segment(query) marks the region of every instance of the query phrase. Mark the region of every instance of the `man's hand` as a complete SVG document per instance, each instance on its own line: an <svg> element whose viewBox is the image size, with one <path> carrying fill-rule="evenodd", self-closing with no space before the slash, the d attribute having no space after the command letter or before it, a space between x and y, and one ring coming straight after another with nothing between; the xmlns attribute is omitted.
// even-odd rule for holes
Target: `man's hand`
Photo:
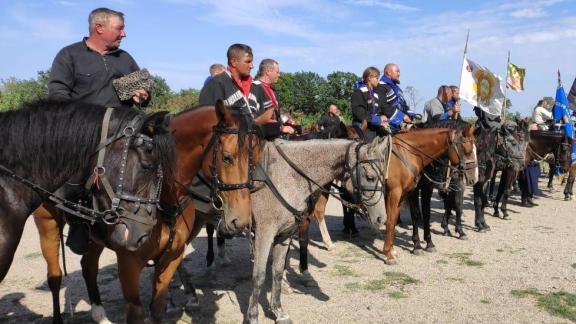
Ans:
<svg viewBox="0 0 576 324"><path fill-rule="evenodd" d="M282 125L281 128L281 132L285 134L289 134L291 135L295 133L295 129L294 128L290 126Z"/></svg>
<svg viewBox="0 0 576 324"><path fill-rule="evenodd" d="M406 123L412 123L412 120L408 114L405 114L403 118L403 121Z"/></svg>
<svg viewBox="0 0 576 324"><path fill-rule="evenodd" d="M142 89L137 89L133 91L133 95L132 100L136 103L138 104L143 103L148 100L149 96L149 94L146 90Z"/></svg>
<svg viewBox="0 0 576 324"><path fill-rule="evenodd" d="M381 122L381 124L388 122L388 118L384 115L382 115L380 116Z"/></svg>

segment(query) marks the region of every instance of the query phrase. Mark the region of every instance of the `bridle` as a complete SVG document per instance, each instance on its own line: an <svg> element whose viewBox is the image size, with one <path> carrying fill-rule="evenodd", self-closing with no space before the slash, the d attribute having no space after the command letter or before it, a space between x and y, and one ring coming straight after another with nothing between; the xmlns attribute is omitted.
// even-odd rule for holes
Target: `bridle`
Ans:
<svg viewBox="0 0 576 324"><path fill-rule="evenodd" d="M221 211L223 204L223 200L220 194L220 191L227 191L245 189L254 189L253 176L256 166L254 162L254 155L252 143L254 137L257 133L254 128L250 127L246 132L246 136L248 137L248 177L246 182L229 184L231 183L225 183L220 180L218 175L217 158L220 147L220 137L224 134L233 134L239 136L240 138L241 132L239 128L225 127L221 121L213 127L212 136L203 153L202 162L209 153L212 147L212 160L209 168L211 173L210 184L210 200L215 210Z"/></svg>
<svg viewBox="0 0 576 324"><path fill-rule="evenodd" d="M474 138L470 137L466 137L462 134L454 133L450 138L449 143L451 147L453 147L456 154L459 160L459 164L457 170L466 174L470 170L476 169L478 166L476 159L470 159L466 158L466 154L464 150L463 144L473 142L474 144Z"/></svg>
<svg viewBox="0 0 576 324"><path fill-rule="evenodd" d="M353 189L353 195L354 203L358 205L369 206L371 201L377 193L384 194L385 182L386 179L385 170L382 170L383 160L381 159L360 159L360 151L362 147L367 146L367 143L361 143L357 145L354 150L355 154L355 160L353 164L351 162L351 156L350 152L352 147L355 143L348 144L346 151L344 170L347 176L349 176L352 181ZM360 167L367 167L376 173L377 181L373 187L367 187L362 184L361 178ZM365 199L366 193L372 193L370 196Z"/></svg>
<svg viewBox="0 0 576 324"><path fill-rule="evenodd" d="M157 182L150 192L150 196L146 198L125 192L124 186L127 167L127 160L130 146L133 142L137 146L154 144L154 140L147 135L135 132L142 126L143 118L140 114L133 118L130 122L122 131L111 137L107 138L108 129L113 108L108 108L103 118L100 142L97 148L98 155L97 162L92 174L85 184L85 188L89 191L100 190L101 183L107 195L111 201L111 205L109 209L103 211L102 221L109 225L114 225L120 223L122 219L129 219L146 225L153 226L156 224L156 219L151 219L136 214L143 203L149 216L153 210L159 203L162 186L163 174L160 165L156 171ZM108 179L104 165L107 147L120 140L124 141L120 163L120 172L115 191L112 187ZM130 212L119 206L122 201L127 201L134 204L134 208ZM96 197L92 194L93 206L99 206Z"/></svg>

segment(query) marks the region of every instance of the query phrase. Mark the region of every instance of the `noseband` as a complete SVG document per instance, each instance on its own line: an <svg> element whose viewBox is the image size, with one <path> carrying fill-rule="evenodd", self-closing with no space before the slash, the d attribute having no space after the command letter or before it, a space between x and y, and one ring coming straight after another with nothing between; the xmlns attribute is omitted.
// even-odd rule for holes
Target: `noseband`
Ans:
<svg viewBox="0 0 576 324"><path fill-rule="evenodd" d="M154 144L153 138L135 131L141 127L143 120L141 115L134 117L126 127L122 131L107 139L110 118L114 108L108 108L103 118L100 142L96 150L98 153L97 163L91 176L86 183L85 188L88 190L100 190L100 184L102 184L106 193L111 201L110 209L103 211L104 215L102 219L106 224L113 225L120 223L122 218L126 218L146 225L153 226L156 224L156 219L150 219L136 214L142 204L146 204L146 211L150 215L154 209L159 204L163 177L161 166L157 170L157 181L155 186L150 193L150 197L146 198L124 192L124 183L126 174L128 153L130 146L133 141L139 146L145 143ZM107 147L119 140L124 140L122 155L120 162L120 173L116 187L116 192L112 187L106 175L106 170L103 164L105 159ZM133 203L134 207L132 211L127 211L120 206L121 201L127 201ZM98 204L95 196L92 196L95 208Z"/></svg>

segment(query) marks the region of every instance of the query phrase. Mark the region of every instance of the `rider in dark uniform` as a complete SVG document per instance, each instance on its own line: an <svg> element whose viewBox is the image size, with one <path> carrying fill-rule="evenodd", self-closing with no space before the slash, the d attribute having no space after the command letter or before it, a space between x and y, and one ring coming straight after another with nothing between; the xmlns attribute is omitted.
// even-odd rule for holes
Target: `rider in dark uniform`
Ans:
<svg viewBox="0 0 576 324"><path fill-rule="evenodd" d="M390 129L388 123L388 118L386 114L390 115L394 110L386 96L388 92L385 85L380 86L378 83L379 71L374 67L368 67L363 73L362 81L357 86L351 98L351 106L353 117L353 125L363 133L365 141L370 142L377 136L382 136L390 133Z"/></svg>
<svg viewBox="0 0 576 324"><path fill-rule="evenodd" d="M318 126L320 130L321 138L332 138L336 134L337 134L340 127L341 122L340 115L340 111L335 104L330 104L327 113L321 117L318 123Z"/></svg>

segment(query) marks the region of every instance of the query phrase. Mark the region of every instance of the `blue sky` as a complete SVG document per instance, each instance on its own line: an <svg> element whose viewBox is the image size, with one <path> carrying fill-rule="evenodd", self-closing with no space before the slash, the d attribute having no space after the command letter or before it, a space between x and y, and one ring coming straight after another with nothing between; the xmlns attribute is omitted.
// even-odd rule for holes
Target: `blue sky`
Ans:
<svg viewBox="0 0 576 324"><path fill-rule="evenodd" d="M576 67L573 62L576 51L576 0L463 1L307 0L248 1L236 0L170 0L148 1L126 0L96 1L64 0L0 0L0 80L12 76L22 79L35 78L37 71L49 69L56 53L63 47L79 40L88 34L87 16L93 8L105 6L125 13L127 37L120 46L132 54L141 67L165 78L173 90L200 88L208 73L209 64L226 62L225 53L230 44L238 42L252 45L256 64L263 58L273 58L280 62L281 72L314 71L324 76L336 70L353 72L360 75L367 66L382 67L391 61L400 65L402 86L413 85L423 99L416 111L421 111L423 102L435 96L439 84L458 84L466 31L471 30L467 57L504 77L508 49L512 62L527 69L525 92L509 94L513 104L512 110L527 116L538 99L544 96L554 96L556 85L556 70L560 69L565 88L569 88L576 74ZM472 115L471 106L465 106L464 115Z"/></svg>

